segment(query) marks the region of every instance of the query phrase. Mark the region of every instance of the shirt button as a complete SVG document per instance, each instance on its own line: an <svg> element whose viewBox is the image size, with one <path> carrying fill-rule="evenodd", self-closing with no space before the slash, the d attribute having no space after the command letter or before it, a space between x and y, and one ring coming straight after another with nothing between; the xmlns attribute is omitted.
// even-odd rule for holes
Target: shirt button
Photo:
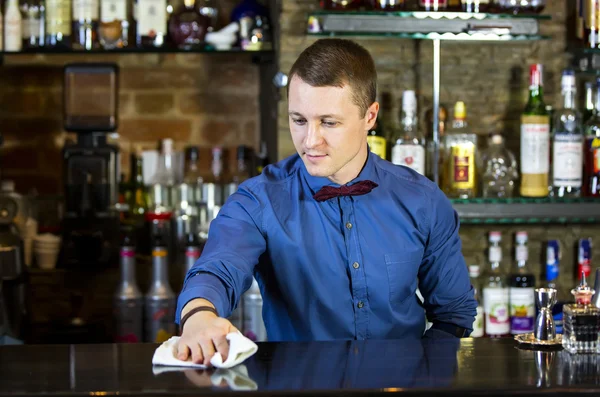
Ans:
<svg viewBox="0 0 600 397"><path fill-rule="evenodd" d="M345 226L346 226L347 229L351 229L352 228L352 224L349 222L347 222Z"/></svg>
<svg viewBox="0 0 600 397"><path fill-rule="evenodd" d="M352 266L353 266L354 269L358 269L360 266L358 262L354 262Z"/></svg>
<svg viewBox="0 0 600 397"><path fill-rule="evenodd" d="M357 306L360 310L361 307L362 309L364 305L362 301L359 301L357 305Z"/></svg>

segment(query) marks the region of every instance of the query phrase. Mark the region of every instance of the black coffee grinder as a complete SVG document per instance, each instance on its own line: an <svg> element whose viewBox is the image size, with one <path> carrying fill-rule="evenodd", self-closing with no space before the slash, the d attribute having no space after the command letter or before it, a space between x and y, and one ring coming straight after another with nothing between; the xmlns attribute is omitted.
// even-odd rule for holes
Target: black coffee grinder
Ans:
<svg viewBox="0 0 600 397"><path fill-rule="evenodd" d="M118 200L118 177L120 170L120 157L118 147L107 143L107 134L117 130L118 95L118 66L114 64L69 64L64 68L64 130L77 133L77 143L66 144L63 150L65 194L65 214L62 227L63 235L63 249L60 263L69 268L79 268L102 267L117 263L118 249L119 213L116 207Z"/></svg>

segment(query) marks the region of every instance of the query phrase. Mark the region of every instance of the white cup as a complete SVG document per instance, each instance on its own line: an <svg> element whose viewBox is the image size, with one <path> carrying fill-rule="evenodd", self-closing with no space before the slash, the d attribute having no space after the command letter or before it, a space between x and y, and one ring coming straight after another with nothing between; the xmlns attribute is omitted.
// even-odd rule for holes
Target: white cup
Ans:
<svg viewBox="0 0 600 397"><path fill-rule="evenodd" d="M40 269L48 270L56 268L56 263L58 255L58 251L54 252L37 252L36 250L37 264Z"/></svg>

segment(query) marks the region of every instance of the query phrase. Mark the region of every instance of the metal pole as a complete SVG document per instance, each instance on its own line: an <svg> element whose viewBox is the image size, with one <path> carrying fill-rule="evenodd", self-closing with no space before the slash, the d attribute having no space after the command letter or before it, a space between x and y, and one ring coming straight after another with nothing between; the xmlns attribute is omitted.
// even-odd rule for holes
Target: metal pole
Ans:
<svg viewBox="0 0 600 397"><path fill-rule="evenodd" d="M440 39L433 39L433 131L434 151L433 174L435 183L439 185L439 166L439 127L440 85Z"/></svg>

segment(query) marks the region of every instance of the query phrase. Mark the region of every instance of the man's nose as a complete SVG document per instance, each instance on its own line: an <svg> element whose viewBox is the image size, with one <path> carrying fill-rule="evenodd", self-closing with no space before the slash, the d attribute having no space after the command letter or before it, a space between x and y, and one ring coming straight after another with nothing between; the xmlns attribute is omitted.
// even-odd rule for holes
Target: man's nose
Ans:
<svg viewBox="0 0 600 397"><path fill-rule="evenodd" d="M310 148L318 147L323 142L323 138L320 127L314 123L309 123L306 137L305 142L305 147Z"/></svg>

